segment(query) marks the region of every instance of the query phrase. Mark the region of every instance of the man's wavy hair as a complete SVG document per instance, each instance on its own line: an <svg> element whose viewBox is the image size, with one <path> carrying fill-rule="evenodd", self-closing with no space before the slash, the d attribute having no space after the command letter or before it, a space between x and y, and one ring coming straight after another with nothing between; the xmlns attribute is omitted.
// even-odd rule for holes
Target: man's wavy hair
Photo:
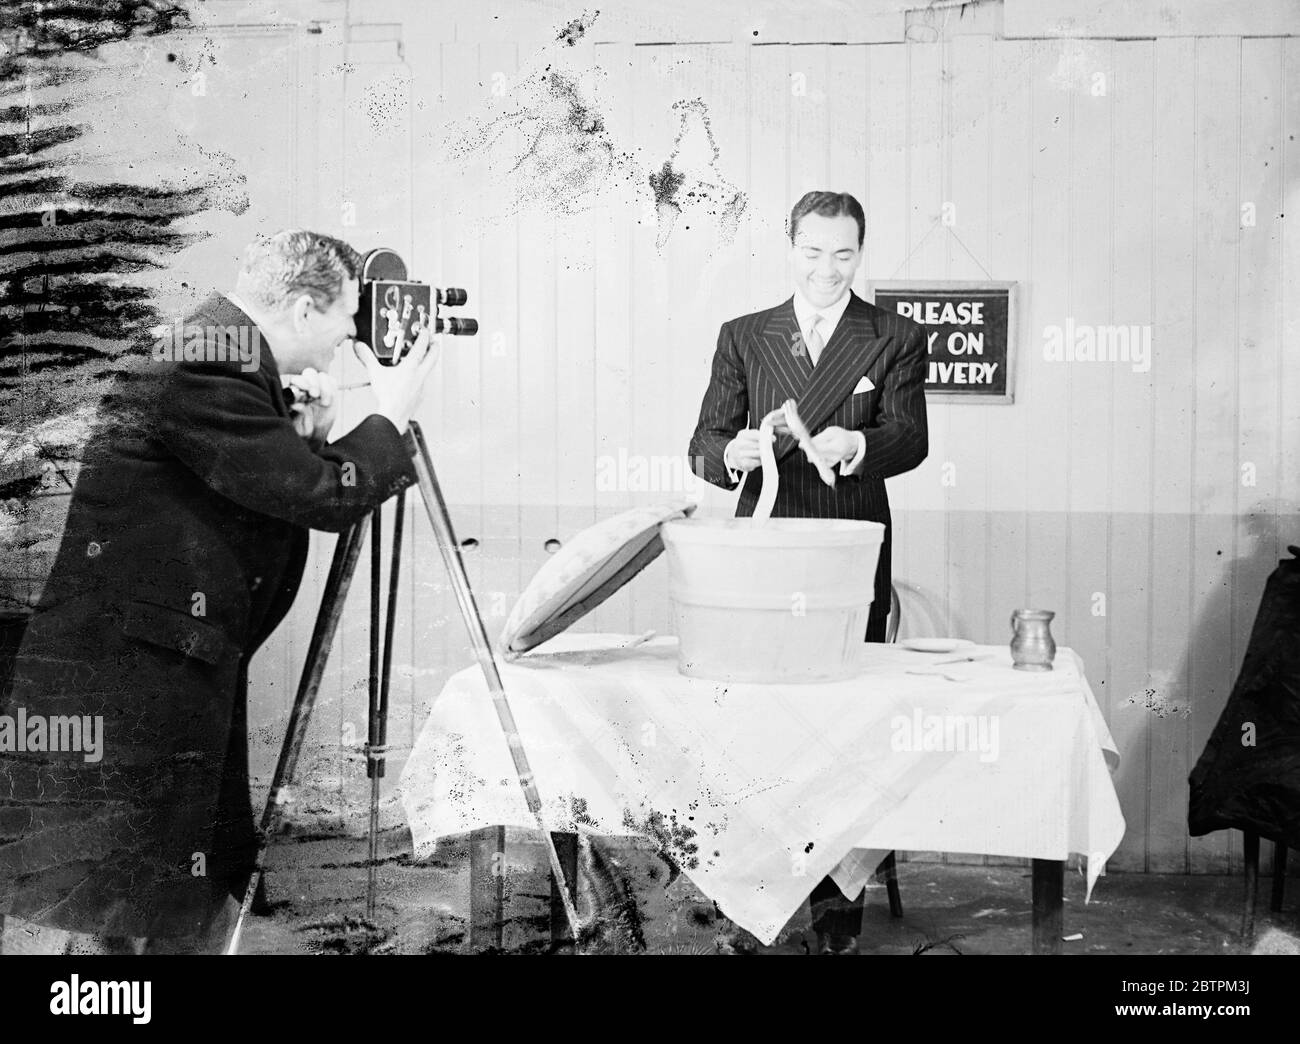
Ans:
<svg viewBox="0 0 1300 1044"><path fill-rule="evenodd" d="M827 218L842 216L851 216L858 226L859 249L862 247L865 237L865 215L861 204L850 194L825 191L810 191L800 198L791 211L788 229L791 242L794 242L800 220L807 215L814 213Z"/></svg>
<svg viewBox="0 0 1300 1044"><path fill-rule="evenodd" d="M242 271L248 290L261 306L278 310L303 294L309 295L318 310L325 311L341 295L344 281L357 278L361 265L360 255L348 244L334 237L304 230L285 230L268 237L260 238L248 247Z"/></svg>

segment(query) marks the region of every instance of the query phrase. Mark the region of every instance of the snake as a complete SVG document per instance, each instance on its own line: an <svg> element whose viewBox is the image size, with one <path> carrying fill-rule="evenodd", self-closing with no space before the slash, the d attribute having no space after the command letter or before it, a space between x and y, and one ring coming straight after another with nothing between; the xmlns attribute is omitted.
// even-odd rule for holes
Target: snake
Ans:
<svg viewBox="0 0 1300 1044"><path fill-rule="evenodd" d="M779 483L777 464L774 453L775 426L779 422L794 435L808 460L815 465L823 482L832 487L836 484L833 470L825 465L813 448L809 434L798 415L795 400L789 399L780 407L768 413L759 424L759 449L762 479L760 494L752 517L760 522L768 520L775 504Z"/></svg>
<svg viewBox="0 0 1300 1044"><path fill-rule="evenodd" d="M764 417L759 427L759 449L762 477L762 483L759 497L752 517L757 521L765 521L769 519L775 503L779 480L776 460L774 453L774 421L782 414L783 410L776 410Z"/></svg>

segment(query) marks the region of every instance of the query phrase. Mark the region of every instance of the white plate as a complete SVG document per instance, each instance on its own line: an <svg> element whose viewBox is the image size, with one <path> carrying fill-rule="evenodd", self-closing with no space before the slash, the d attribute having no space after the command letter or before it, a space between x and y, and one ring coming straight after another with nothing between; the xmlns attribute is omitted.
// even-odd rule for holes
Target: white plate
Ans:
<svg viewBox="0 0 1300 1044"><path fill-rule="evenodd" d="M912 639L905 639L898 642L901 647L914 651L929 653L947 653L973 646L973 641L964 639L950 638L914 638Z"/></svg>

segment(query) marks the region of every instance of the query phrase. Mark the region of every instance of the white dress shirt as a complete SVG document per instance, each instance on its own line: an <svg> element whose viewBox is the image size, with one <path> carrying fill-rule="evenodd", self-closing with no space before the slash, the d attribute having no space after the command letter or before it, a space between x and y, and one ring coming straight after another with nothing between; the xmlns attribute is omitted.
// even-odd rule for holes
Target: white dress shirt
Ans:
<svg viewBox="0 0 1300 1044"><path fill-rule="evenodd" d="M792 300L796 319L804 344L808 347L810 360L815 368L819 359L813 352L811 333L817 316L823 318L818 330L823 347L829 343L850 301L850 292L847 288L840 299L830 306L819 308L808 301L797 287ZM862 431L854 431L858 447L856 454L849 460L840 462L840 475L848 475L861 462L866 450L866 440ZM739 482L743 474L725 462L730 453L724 451L724 460L732 482ZM730 451L730 443L725 450Z"/></svg>
<svg viewBox="0 0 1300 1044"><path fill-rule="evenodd" d="M796 319L805 345L809 345L809 355L814 368L819 360L812 355L811 342L812 328L816 317L820 315L823 320L819 329L823 346L828 344L848 305L851 293L847 289L837 302L824 308L819 308L808 302L800 290L796 289L793 302Z"/></svg>

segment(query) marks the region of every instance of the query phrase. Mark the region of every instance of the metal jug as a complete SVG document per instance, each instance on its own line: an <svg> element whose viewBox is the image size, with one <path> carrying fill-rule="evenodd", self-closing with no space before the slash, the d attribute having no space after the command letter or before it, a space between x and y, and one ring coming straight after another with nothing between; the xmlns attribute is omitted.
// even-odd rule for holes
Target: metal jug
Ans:
<svg viewBox="0 0 1300 1044"><path fill-rule="evenodd" d="M1014 611L1010 619L1013 635L1010 645L1014 669L1030 671L1050 671L1056 651L1056 645L1050 631L1050 623L1055 615L1053 611L1026 609Z"/></svg>

